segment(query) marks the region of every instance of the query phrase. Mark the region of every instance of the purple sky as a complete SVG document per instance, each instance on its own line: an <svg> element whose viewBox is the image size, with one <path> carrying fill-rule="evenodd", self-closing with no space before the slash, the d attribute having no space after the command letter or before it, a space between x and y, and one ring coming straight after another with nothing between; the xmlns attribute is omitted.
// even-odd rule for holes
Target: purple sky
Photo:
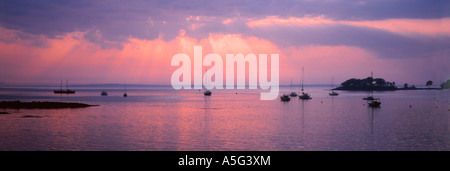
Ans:
<svg viewBox="0 0 450 171"><path fill-rule="evenodd" d="M291 54L288 59L295 62L296 53L307 54L292 49L304 49L305 47L338 49L351 48L361 49L371 57L367 61L377 61L371 70L390 81L407 82L414 84L423 84L430 79L438 84L450 78L450 33L449 29L450 13L450 2L442 0L375 0L371 1L355 0L276 1L258 0L242 1L238 0L222 1L209 0L179 1L146 1L142 0L124 1L111 0L105 1L80 0L74 1L46 0L0 0L0 26L2 33L0 41L6 45L19 45L26 41L26 47L46 48L55 48L50 42L56 41L65 35L81 32L82 36L75 38L83 40L84 44L97 45L101 48L94 51L112 50L122 51L131 38L146 41L161 40L167 42L175 40L180 36L180 30L184 31L185 35L200 42L214 35L241 35L243 39L256 38L267 41L279 49L281 54ZM46 72L33 76L41 79L34 79L20 71L26 70L11 59L26 60L31 57L4 49L0 53L0 61L4 65L0 75L0 83L16 83L41 80L46 77L50 78L42 83L57 81L62 77ZM336 77L338 81L344 81L350 77L366 77L370 71L362 71L356 66L353 75L347 70ZM330 74L312 70L314 79L309 83L329 83ZM308 24L298 21L305 18L320 20L318 24ZM86 64L86 68L94 70L99 66ZM102 74L98 73L85 81L94 80ZM123 82L118 79L108 79L103 82ZM252 21L260 21L258 26L248 25ZM38 57L46 55L29 50ZM146 83L163 83L149 79ZM72 74L73 78L83 78L79 75ZM311 62L306 63L320 65L321 62ZM58 70L58 68L48 64L51 69ZM429 28L421 28L425 25L430 25ZM7 67L16 64L20 67ZM169 54L182 53L175 51Z"/></svg>

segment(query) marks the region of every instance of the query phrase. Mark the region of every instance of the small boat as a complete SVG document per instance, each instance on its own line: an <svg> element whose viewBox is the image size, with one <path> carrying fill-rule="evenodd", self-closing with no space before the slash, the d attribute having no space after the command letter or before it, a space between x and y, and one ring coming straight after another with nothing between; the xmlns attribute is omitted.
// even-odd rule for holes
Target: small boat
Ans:
<svg viewBox="0 0 450 171"><path fill-rule="evenodd" d="M304 92L304 90L303 85L304 87L303 82L304 82L303 80L303 76L304 70L302 66L302 88L301 86L302 95L297 96L299 97L299 99L305 100L312 99L310 95L309 94Z"/></svg>
<svg viewBox="0 0 450 171"><path fill-rule="evenodd" d="M282 94L284 95L280 96L281 101L290 101L290 98L288 94Z"/></svg>
<svg viewBox="0 0 450 171"><path fill-rule="evenodd" d="M124 84L124 92L123 97L127 97L128 96L126 92L126 84Z"/></svg>
<svg viewBox="0 0 450 171"><path fill-rule="evenodd" d="M62 87L62 79L61 81L61 86L60 90L54 90L54 94L73 94L76 92L73 90L69 90L68 87L68 82L66 79L66 90L63 90Z"/></svg>
<svg viewBox="0 0 450 171"><path fill-rule="evenodd" d="M370 87L371 92L370 96L363 98L363 100L367 100L370 101L368 100L372 101L376 99L373 97L373 82L369 83L371 84L371 89ZM371 72L371 78L373 78L373 72Z"/></svg>
<svg viewBox="0 0 450 171"><path fill-rule="evenodd" d="M107 96L109 94L105 91L102 91L101 96Z"/></svg>
<svg viewBox="0 0 450 171"><path fill-rule="evenodd" d="M332 92L328 94L331 96L338 96L340 94L336 92L335 93L332 89Z"/></svg>
<svg viewBox="0 0 450 171"><path fill-rule="evenodd" d="M299 95L299 99L305 100L312 99L310 95L307 93L302 92L302 95Z"/></svg>
<svg viewBox="0 0 450 171"><path fill-rule="evenodd" d="M333 92L329 93L330 96L338 96L339 94L340 93L334 92L333 87L335 86L333 84L334 78L332 77L331 91Z"/></svg>
<svg viewBox="0 0 450 171"><path fill-rule="evenodd" d="M381 103L379 100L379 98L375 98L374 100L368 101L369 108L370 107L380 107Z"/></svg>
<svg viewBox="0 0 450 171"><path fill-rule="evenodd" d="M204 93L205 96L211 96L212 92L210 90L206 90Z"/></svg>
<svg viewBox="0 0 450 171"><path fill-rule="evenodd" d="M206 79L206 83L204 87L204 96L211 96L212 94L213 93L209 90L205 88L208 86L208 82ZM206 73L206 68L205 70L205 75Z"/></svg>
<svg viewBox="0 0 450 171"><path fill-rule="evenodd" d="M298 96L297 93L292 90L293 85L292 84L292 78L291 81L291 92L289 96L292 97L297 97Z"/></svg>
<svg viewBox="0 0 450 171"><path fill-rule="evenodd" d="M380 107L381 104L380 99L381 98L374 98L373 95L373 82L371 82L371 96L369 96L365 98L362 99L367 100L368 106L371 107ZM373 79L373 72L371 72L371 76Z"/></svg>
<svg viewBox="0 0 450 171"><path fill-rule="evenodd" d="M374 100L376 99L372 96L368 96L368 97L363 98L363 100Z"/></svg>
<svg viewBox="0 0 450 171"><path fill-rule="evenodd" d="M54 94L75 94L75 91L73 90L54 90Z"/></svg>

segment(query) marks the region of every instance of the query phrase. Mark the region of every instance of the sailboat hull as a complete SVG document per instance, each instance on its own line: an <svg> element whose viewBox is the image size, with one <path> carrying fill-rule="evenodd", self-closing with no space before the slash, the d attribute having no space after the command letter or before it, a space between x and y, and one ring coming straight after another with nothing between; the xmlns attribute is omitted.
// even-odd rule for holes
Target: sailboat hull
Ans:
<svg viewBox="0 0 450 171"><path fill-rule="evenodd" d="M376 101L371 101L373 102L368 102L369 107L380 107L381 103L382 102Z"/></svg>
<svg viewBox="0 0 450 171"><path fill-rule="evenodd" d="M212 92L210 91L205 91L204 94L206 96L211 96Z"/></svg>
<svg viewBox="0 0 450 171"><path fill-rule="evenodd" d="M290 101L290 97L286 95L284 95L280 97L281 101Z"/></svg>
<svg viewBox="0 0 450 171"><path fill-rule="evenodd" d="M333 92L328 94L331 96L338 96L339 94L335 92Z"/></svg>
<svg viewBox="0 0 450 171"><path fill-rule="evenodd" d="M54 90L54 94L75 94L75 91L73 90Z"/></svg>
<svg viewBox="0 0 450 171"><path fill-rule="evenodd" d="M305 94L299 96L299 99L305 100L312 99L309 95L305 93Z"/></svg>
<svg viewBox="0 0 450 171"><path fill-rule="evenodd" d="M62 87L62 79L61 81L61 89L59 90L54 90L54 94L73 94L76 92L73 90L69 90L68 87L68 82L66 79L66 90L63 90Z"/></svg>

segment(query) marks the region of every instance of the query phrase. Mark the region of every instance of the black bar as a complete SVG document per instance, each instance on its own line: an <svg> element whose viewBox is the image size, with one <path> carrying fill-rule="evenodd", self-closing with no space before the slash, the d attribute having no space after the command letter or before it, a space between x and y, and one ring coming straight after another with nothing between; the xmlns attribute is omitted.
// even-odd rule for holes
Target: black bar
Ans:
<svg viewBox="0 0 450 171"><path fill-rule="evenodd" d="M355 169L359 170L392 168L396 166L402 167L402 170L408 168L446 166L446 158L436 152L355 152L297 151L162 151L140 152L126 152L109 151L105 152L1 152L6 158L1 160L5 167L12 166L16 169L23 167L25 169L31 166L35 169L41 168L68 169L104 169L109 168L113 169L128 170L136 169L143 170L158 170L175 169L179 170L190 169L256 169L271 169L292 168L296 170L322 169L333 168L333 170L340 169ZM204 162L209 159L211 163Z"/></svg>

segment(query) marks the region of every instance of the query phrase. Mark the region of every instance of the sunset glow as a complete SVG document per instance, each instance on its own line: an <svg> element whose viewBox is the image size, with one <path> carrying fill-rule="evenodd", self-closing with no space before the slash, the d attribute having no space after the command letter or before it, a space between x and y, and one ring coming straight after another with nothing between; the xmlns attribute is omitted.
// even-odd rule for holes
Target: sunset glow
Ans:
<svg viewBox="0 0 450 171"><path fill-rule="evenodd" d="M297 14L290 11L282 15L252 13L236 10L213 12L213 9L198 13L189 10L177 11L164 17L137 10L123 15L122 19L108 18L115 13L104 11L100 4L92 4L102 15L98 25L87 20L89 27L80 22L71 21L64 15L50 21L44 17L34 16L27 12L21 17L11 14L9 10L2 11L0 22L0 83L9 84L53 84L62 79L70 79L74 84L97 83L120 83L124 81L140 84L170 84L170 74L177 68L170 67L170 59L177 53L192 54L192 50L195 45L203 46L205 53L217 53L223 56L227 53L257 54L262 53L267 54L276 53L280 54L280 84L286 84L291 77L298 78L298 68L302 66L307 67L309 84L327 84L331 75L335 76L338 82L354 77L366 77L372 71L390 80L420 84L429 79L439 82L449 79L448 57L450 53L450 18L446 16L427 17L387 16L374 19L368 14L355 19L356 13L345 12L349 17L334 16L328 13L318 14L314 12ZM37 6L29 11L41 11L45 14L58 15L59 10L45 11ZM153 8L154 2L142 6L124 5L130 9ZM111 7L119 12L123 7L116 4ZM372 3L354 3L362 8ZM42 20L41 24L37 22L25 22L25 20ZM20 9L20 3L9 4ZM74 9L67 11L76 14L80 12ZM80 20L87 19L85 15L80 15ZM281 7L272 9L282 11ZM413 77L406 73L414 73ZM155 3L162 7L166 5ZM324 2L319 5L327 6ZM228 9L227 3L223 8Z"/></svg>

